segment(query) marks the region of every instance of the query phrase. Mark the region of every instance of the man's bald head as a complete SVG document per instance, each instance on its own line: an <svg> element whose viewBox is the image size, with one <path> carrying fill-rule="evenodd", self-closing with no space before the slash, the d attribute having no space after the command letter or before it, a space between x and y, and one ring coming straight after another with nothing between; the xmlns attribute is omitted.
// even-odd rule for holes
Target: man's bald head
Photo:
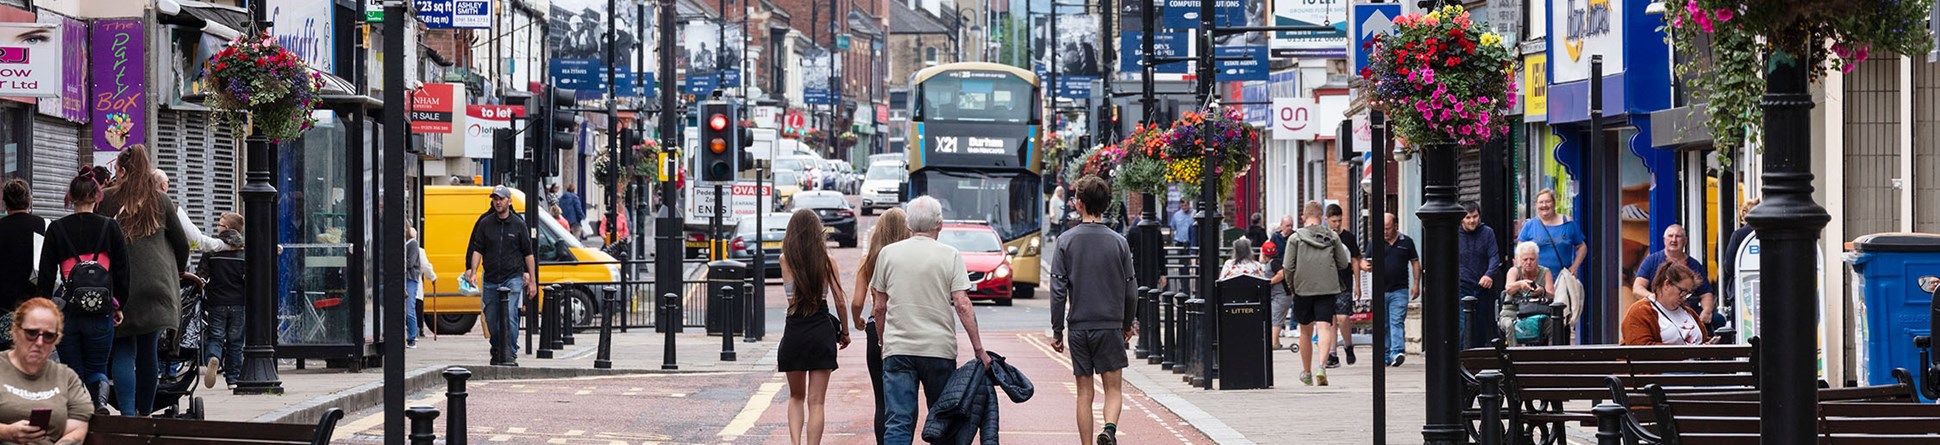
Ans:
<svg viewBox="0 0 1940 445"><path fill-rule="evenodd" d="M167 174L164 170L157 168L153 170L160 184L161 191L165 193L169 191L169 179Z"/></svg>

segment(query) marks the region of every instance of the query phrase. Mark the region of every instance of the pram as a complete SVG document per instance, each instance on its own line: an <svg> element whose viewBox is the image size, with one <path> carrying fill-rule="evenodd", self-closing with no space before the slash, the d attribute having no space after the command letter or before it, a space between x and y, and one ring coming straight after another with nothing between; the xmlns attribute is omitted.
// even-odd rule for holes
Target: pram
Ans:
<svg viewBox="0 0 1940 445"><path fill-rule="evenodd" d="M206 359L204 354L206 325L203 310L203 279L186 274L181 282L180 295L181 308L180 325L176 328L163 330L158 337L158 367L160 371L155 404L162 417L202 420L205 414L203 398L194 395Z"/></svg>

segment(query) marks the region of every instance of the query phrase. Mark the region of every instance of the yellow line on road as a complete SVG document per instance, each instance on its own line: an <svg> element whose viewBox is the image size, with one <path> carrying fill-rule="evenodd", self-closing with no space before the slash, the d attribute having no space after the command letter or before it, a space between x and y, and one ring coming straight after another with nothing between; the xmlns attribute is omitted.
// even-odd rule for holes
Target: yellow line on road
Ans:
<svg viewBox="0 0 1940 445"><path fill-rule="evenodd" d="M372 428L384 424L383 411L376 413L349 423L339 424L332 437L345 437L364 432ZM432 406L444 398L444 394L440 393L410 402L406 406Z"/></svg>
<svg viewBox="0 0 1940 445"><path fill-rule="evenodd" d="M717 435L725 437L738 437L747 433L761 416L767 407L772 404L772 400L786 383L778 381L771 381L762 384L739 413Z"/></svg>

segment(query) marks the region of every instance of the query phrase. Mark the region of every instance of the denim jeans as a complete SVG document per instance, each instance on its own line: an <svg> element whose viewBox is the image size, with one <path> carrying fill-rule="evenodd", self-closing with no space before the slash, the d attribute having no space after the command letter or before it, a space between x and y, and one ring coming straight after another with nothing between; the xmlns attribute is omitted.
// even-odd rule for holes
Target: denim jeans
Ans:
<svg viewBox="0 0 1940 445"><path fill-rule="evenodd" d="M420 303L418 299L421 292L419 280L407 280L405 284L406 296L404 303L404 308L406 323L405 329L407 345L415 344L419 331L419 323L417 311L417 307Z"/></svg>
<svg viewBox="0 0 1940 445"><path fill-rule="evenodd" d="M1392 361L1394 357L1401 355L1404 351L1405 333L1405 326L1404 322L1406 317L1407 305L1410 299L1410 291L1405 288L1384 293L1388 312L1388 318L1387 322L1389 326L1387 351L1384 356L1384 361Z"/></svg>
<svg viewBox="0 0 1940 445"><path fill-rule="evenodd" d="M884 398L887 414L885 439L882 443L888 445L910 445L915 439L915 416L918 412L916 403L917 391L919 383L924 393L926 404L933 404L940 395L956 365L952 359L899 355L885 358L883 376Z"/></svg>
<svg viewBox="0 0 1940 445"><path fill-rule="evenodd" d="M502 360L516 360L519 329L519 309L524 296L524 283L522 277L516 276L502 282L494 283L484 283L481 287L481 305L490 335L490 346ZM509 288L510 292L499 292L500 287Z"/></svg>
<svg viewBox="0 0 1940 445"><path fill-rule="evenodd" d="M220 358L220 372L229 383L239 380L245 329L245 307L241 305L225 305L223 306L206 306L208 314L206 340L203 360L213 357Z"/></svg>
<svg viewBox="0 0 1940 445"><path fill-rule="evenodd" d="M62 341L55 347L62 363L73 369L79 378L91 388L95 383L109 380L111 352L114 341L114 332L115 326L110 316L68 315L64 320Z"/></svg>
<svg viewBox="0 0 1940 445"><path fill-rule="evenodd" d="M865 360L873 392L874 402L875 438L877 443L882 443L886 430L886 423L888 414L884 402L884 366L881 347L881 340L878 330L879 323L871 316L865 325L866 345Z"/></svg>
<svg viewBox="0 0 1940 445"><path fill-rule="evenodd" d="M157 332L116 338L112 347L111 375L114 382L115 406L124 415L134 415L145 416L152 413L159 377L159 369L157 361Z"/></svg>

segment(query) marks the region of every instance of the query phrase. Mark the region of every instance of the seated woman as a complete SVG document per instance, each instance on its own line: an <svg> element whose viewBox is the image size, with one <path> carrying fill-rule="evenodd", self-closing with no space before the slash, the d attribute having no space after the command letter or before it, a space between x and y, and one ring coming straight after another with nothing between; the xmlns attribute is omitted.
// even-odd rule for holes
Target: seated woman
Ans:
<svg viewBox="0 0 1940 445"><path fill-rule="evenodd" d="M1629 307L1620 326L1621 345L1689 345L1714 343L1717 339L1709 337L1704 321L1697 317L1698 312L1685 304L1685 299L1698 285L1695 272L1682 264L1668 262L1659 268L1649 286L1654 295L1649 298L1641 298Z"/></svg>
<svg viewBox="0 0 1940 445"><path fill-rule="evenodd" d="M1232 257L1223 266L1218 279L1222 280L1241 275L1249 275L1263 279L1266 279L1266 266L1257 260L1250 241L1243 237L1232 241L1233 251Z"/></svg>
<svg viewBox="0 0 1940 445"><path fill-rule="evenodd" d="M1549 269L1539 265L1540 246L1534 242L1525 241L1518 244L1515 249L1514 264L1505 275L1504 295L1498 315L1498 324L1508 344L1512 346L1516 345L1516 322L1526 313L1549 313L1548 305L1551 300L1554 277Z"/></svg>
<svg viewBox="0 0 1940 445"><path fill-rule="evenodd" d="M87 434L88 422L96 412L89 393L76 373L65 365L48 361L62 335L63 316L51 301L45 298L35 298L23 302L12 315L14 325L11 330L15 339L14 348L5 352L8 366L0 366L0 383L11 389L0 393L0 442L28 444L81 443ZM39 409L49 410L48 422L44 427L31 425L32 412Z"/></svg>

